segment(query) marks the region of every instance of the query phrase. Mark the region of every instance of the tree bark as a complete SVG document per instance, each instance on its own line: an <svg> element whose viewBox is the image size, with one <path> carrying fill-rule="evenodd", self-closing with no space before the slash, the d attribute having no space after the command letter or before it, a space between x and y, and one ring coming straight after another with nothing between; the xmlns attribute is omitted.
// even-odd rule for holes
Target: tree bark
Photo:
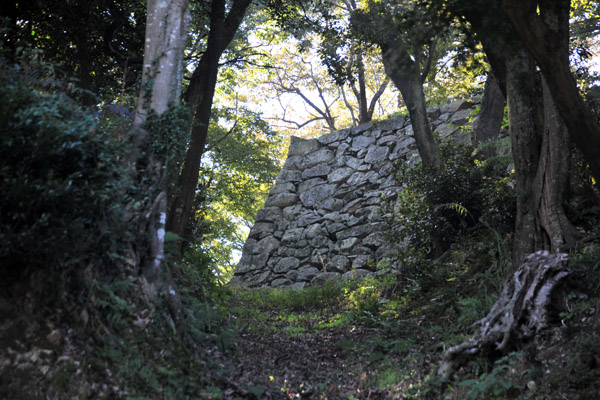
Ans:
<svg viewBox="0 0 600 400"><path fill-rule="evenodd" d="M544 121L544 138L541 151L540 166L539 170L541 175L537 179L541 188L540 216L542 225L550 241L550 247L553 252L567 251L575 245L579 234L566 215L564 205L569 182L571 159L571 146L568 131L556 108L545 79L543 79Z"/></svg>
<svg viewBox="0 0 600 400"><path fill-rule="evenodd" d="M507 70L507 97L509 121L509 131L515 168L515 175L517 199L517 208L513 250L513 265L520 265L526 255L538 250L547 249L547 243L542 231L539 210L541 192L536 180L538 173L540 154L542 142L542 115L537 95L539 86L536 77L534 62L526 50L517 48L508 55Z"/></svg>
<svg viewBox="0 0 600 400"><path fill-rule="evenodd" d="M405 104L408 109L419 153L421 157L423 164L426 168L439 169L441 166L441 158L438 147L433 136L427 113L424 93L419 68L416 62L412 61L409 55L401 49L390 47L388 48L382 47L383 59L385 70L400 92Z"/></svg>
<svg viewBox="0 0 600 400"><path fill-rule="evenodd" d="M571 159L571 144L568 130L557 109L546 79L542 79L544 110L544 141L542 147L540 171L543 171L543 176L539 177L542 193L540 212L543 227L550 240L552 251L557 252L565 251L575 245L578 233L567 217L564 208L565 197L569 182ZM545 9L543 19L548 26L558 32L566 32L566 35L561 35L561 48L567 49L569 44L569 7L560 7Z"/></svg>
<svg viewBox="0 0 600 400"><path fill-rule="evenodd" d="M169 105L178 103L183 73L183 55L189 22L188 10L188 0L173 0L169 1L149 0L147 18L143 76L132 135L138 154L143 158L142 162L136 162L133 167L142 166L143 170L138 171L151 184L146 188L154 198L148 205L144 213L146 224L142 231L147 233L147 243L142 243L140 248L148 250L146 254L141 254L141 272L146 281L151 296L156 296L160 288L164 286L163 277L164 244L167 194L166 173L162 167L164 160L157 159L150 149L149 136L142 127L150 111L161 114L167 110ZM170 296L176 297L175 291L170 289Z"/></svg>
<svg viewBox="0 0 600 400"><path fill-rule="evenodd" d="M532 340L549 325L549 313L552 300L552 294L560 283L569 276L566 254L551 254L546 251L540 251L529 256L511 278L505 283L503 292L486 317L474 324L479 327L479 331L471 340L447 350L437 370L437 374L444 380L448 380L456 370L470 360L479 357L486 357L494 359L513 350L527 340Z"/></svg>
<svg viewBox="0 0 600 400"><path fill-rule="evenodd" d="M494 74L492 70L488 72L479 114L473 124L473 145L477 146L487 142L498 138L501 128L504 114L505 98ZM495 152L493 147L486 147L482 153L487 157L492 156Z"/></svg>
<svg viewBox="0 0 600 400"><path fill-rule="evenodd" d="M550 27L544 19L544 14L551 13L568 14L570 0L501 0L504 11L524 45L537 62L545 78L557 108L566 125L572 140L579 148L587 161L596 180L600 180L600 125L585 103L578 89L570 68L568 44L568 18L566 22L567 30L562 23L558 29ZM538 15L538 4L540 11Z"/></svg>
<svg viewBox="0 0 600 400"><path fill-rule="evenodd" d="M192 214L194 206L194 198L199 177L200 162L206 143L213 99L217 79L220 57L233 38L252 0L240 0L234 1L229 14L225 15L226 4L225 0L213 0L211 4L210 27L206 50L193 74L185 97L188 105L195 110L190 142L178 182L179 193L171 200L169 207L167 230L176 234L182 238L189 240L186 236L186 228ZM180 251L182 252L186 245L182 240Z"/></svg>

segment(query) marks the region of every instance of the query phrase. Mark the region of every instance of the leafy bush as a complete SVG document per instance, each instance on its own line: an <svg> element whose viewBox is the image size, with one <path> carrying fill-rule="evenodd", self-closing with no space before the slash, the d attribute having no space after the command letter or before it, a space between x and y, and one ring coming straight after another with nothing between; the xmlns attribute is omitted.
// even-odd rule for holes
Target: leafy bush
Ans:
<svg viewBox="0 0 600 400"><path fill-rule="evenodd" d="M420 166L412 168L405 164L400 165L396 174L397 181L402 182L403 187L394 206L393 212L395 229L391 233L394 241L408 244L399 255L405 265L423 262L428 265L433 265L428 259L438 257L462 236L483 225L500 232L511 232L514 222L515 193L512 187L512 178L506 171L506 164L496 163L482 163L476 160L472 147L447 144L440 147L444 165L437 171L430 170Z"/></svg>
<svg viewBox="0 0 600 400"><path fill-rule="evenodd" d="M121 217L131 181L121 166L124 155L124 140L102 125L96 115L79 107L60 87L52 66L39 61L39 54L33 53L33 58L26 59L22 64L10 65L4 60L0 60L0 187L0 262L4 278L18 279L23 272L39 269L56 272L90 264L103 265L102 260L118 254L120 241L126 231Z"/></svg>

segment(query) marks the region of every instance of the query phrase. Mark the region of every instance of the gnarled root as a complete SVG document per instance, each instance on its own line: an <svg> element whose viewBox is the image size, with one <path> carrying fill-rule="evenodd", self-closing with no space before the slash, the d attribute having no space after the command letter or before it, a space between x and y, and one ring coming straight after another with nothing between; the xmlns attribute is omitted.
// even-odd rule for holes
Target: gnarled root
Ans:
<svg viewBox="0 0 600 400"><path fill-rule="evenodd" d="M547 251L539 251L527 256L523 264L505 284L502 294L486 317L476 323L480 328L479 332L470 340L447 350L437 371L438 376L446 380L461 366L469 360L478 356L486 357L496 354L505 354L512 350L517 344L532 338L548 325L548 306L551 301L552 292L559 282L570 274L566 254L552 254Z"/></svg>

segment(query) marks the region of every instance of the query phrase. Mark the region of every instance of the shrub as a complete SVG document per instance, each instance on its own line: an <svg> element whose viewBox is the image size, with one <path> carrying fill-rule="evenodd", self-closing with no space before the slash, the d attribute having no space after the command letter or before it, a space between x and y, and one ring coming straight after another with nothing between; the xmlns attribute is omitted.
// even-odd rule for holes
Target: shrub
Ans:
<svg viewBox="0 0 600 400"><path fill-rule="evenodd" d="M402 188L394 205L391 238L394 242L407 243L398 255L404 266L403 273L407 273L412 270L413 278L418 278L419 274L428 274L435 265L431 260L440 256L462 237L480 227L492 228L498 233L506 233L512 231L514 223L515 194L512 185L512 177L507 171L506 163L478 162L472 147L461 145L446 144L440 147L443 161L442 167L437 171L430 170L421 166L413 167L403 164L398 167L396 174L397 181L402 183Z"/></svg>
<svg viewBox="0 0 600 400"><path fill-rule="evenodd" d="M116 255L126 229L121 217L130 186L130 179L122 167L125 143L121 137L104 128L95 114L83 109L62 90L53 75L54 69L35 57L25 60L24 64L10 65L4 60L0 60L0 189L0 255L1 275L9 281L18 279L26 272L37 270L51 271L51 276L61 276L72 270L89 264L108 265L103 260Z"/></svg>

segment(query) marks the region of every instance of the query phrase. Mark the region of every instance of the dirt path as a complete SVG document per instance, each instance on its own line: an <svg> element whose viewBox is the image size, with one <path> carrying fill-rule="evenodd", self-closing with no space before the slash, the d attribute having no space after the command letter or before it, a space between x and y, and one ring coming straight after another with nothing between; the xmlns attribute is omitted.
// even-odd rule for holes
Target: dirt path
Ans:
<svg viewBox="0 0 600 400"><path fill-rule="evenodd" d="M412 348L414 341L400 338L384 337L378 329L359 327L318 328L291 336L282 325L279 331L268 334L244 334L239 342L238 362L230 378L237 384L247 388L261 399L385 399L404 398L403 394L414 389L410 386L422 380L424 371L428 371L432 361L417 355L420 349Z"/></svg>

